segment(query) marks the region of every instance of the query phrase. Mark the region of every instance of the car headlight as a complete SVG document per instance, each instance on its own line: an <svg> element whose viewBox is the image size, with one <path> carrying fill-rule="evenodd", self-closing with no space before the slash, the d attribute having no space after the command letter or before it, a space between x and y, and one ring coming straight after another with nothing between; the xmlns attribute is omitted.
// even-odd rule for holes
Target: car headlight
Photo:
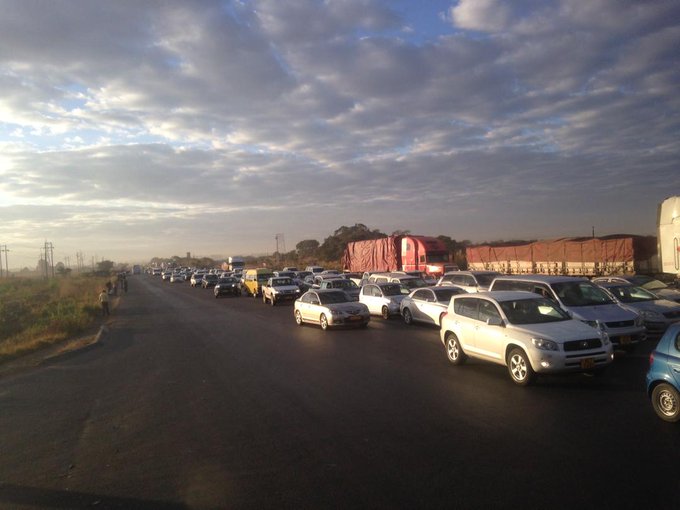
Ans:
<svg viewBox="0 0 680 510"><path fill-rule="evenodd" d="M602 344L605 346L609 345L611 343L610 340L608 333L604 331L601 331L600 333L602 341Z"/></svg>
<svg viewBox="0 0 680 510"><path fill-rule="evenodd" d="M555 342L550 340L539 338L532 338L533 345L539 349L543 350L558 351L559 349L558 344Z"/></svg>
<svg viewBox="0 0 680 510"><path fill-rule="evenodd" d="M583 320L584 323L600 331L605 331L605 327L603 323L597 320Z"/></svg>

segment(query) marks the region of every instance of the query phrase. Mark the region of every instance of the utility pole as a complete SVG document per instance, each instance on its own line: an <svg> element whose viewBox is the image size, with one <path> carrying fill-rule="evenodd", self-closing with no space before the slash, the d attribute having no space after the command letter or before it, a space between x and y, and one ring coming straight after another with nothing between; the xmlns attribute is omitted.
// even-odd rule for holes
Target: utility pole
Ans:
<svg viewBox="0 0 680 510"><path fill-rule="evenodd" d="M51 272L52 279L56 275L54 274L53 243L45 241L44 248L45 272L45 276L48 280Z"/></svg>
<svg viewBox="0 0 680 510"><path fill-rule="evenodd" d="M8 253L10 250L8 249L6 243L1 251L4 251L5 257L5 262L6 266L5 267L6 270L5 274L8 279L10 275L8 267ZM1 269L2 257L0 257L0 277L2 274Z"/></svg>
<svg viewBox="0 0 680 510"><path fill-rule="evenodd" d="M1 279L3 275L2 264L2 251L0 248L0 277Z"/></svg>
<svg viewBox="0 0 680 510"><path fill-rule="evenodd" d="M285 253L285 245L284 234L282 233L278 233L275 235L276 245L276 251L278 260L282 259L281 258L281 252Z"/></svg>

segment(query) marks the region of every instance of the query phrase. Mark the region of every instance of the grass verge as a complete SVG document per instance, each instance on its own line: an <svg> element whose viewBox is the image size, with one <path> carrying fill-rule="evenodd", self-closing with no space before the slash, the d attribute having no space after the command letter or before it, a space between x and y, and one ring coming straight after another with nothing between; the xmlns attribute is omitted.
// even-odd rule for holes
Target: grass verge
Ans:
<svg viewBox="0 0 680 510"><path fill-rule="evenodd" d="M67 339L84 331L100 314L98 295L108 279L100 277L70 276L69 277L46 280L23 278L12 278L0 281L0 362Z"/></svg>

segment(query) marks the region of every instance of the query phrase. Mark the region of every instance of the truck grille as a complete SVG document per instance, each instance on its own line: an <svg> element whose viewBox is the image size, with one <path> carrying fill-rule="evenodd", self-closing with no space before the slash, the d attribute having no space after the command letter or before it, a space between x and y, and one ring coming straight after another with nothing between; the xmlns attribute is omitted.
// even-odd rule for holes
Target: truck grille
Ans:
<svg viewBox="0 0 680 510"><path fill-rule="evenodd" d="M592 338L583 340L569 341L564 343L564 351L568 352L593 349L601 347L601 340L598 338Z"/></svg>
<svg viewBox="0 0 680 510"><path fill-rule="evenodd" d="M633 327L635 323L634 324L634 320L629 320L627 321L606 322L606 326L609 328L616 328Z"/></svg>

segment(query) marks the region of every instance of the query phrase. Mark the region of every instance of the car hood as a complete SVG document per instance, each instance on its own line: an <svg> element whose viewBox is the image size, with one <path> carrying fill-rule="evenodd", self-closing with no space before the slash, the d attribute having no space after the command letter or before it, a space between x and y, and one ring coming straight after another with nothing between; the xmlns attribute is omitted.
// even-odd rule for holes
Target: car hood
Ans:
<svg viewBox="0 0 680 510"><path fill-rule="evenodd" d="M291 291L296 292L294 291L299 291L299 286L297 285L281 285L279 286L274 286L273 289L278 292L285 291Z"/></svg>
<svg viewBox="0 0 680 510"><path fill-rule="evenodd" d="M594 328L578 320L571 320L538 324L517 325L509 324L507 327L509 331L514 331L519 332L531 337L539 337L552 340L558 343L563 343L566 341L587 339L597 337L599 337L599 332Z"/></svg>
<svg viewBox="0 0 680 510"><path fill-rule="evenodd" d="M680 311L680 306L678 303L664 299L657 300L640 302L626 303L626 306L639 311L649 311L661 313Z"/></svg>
<svg viewBox="0 0 680 510"><path fill-rule="evenodd" d="M606 305L588 306L568 307L567 310L573 313L573 318L584 320L598 320L602 322L614 322L630 320L634 320L638 314L617 304L604 304Z"/></svg>

